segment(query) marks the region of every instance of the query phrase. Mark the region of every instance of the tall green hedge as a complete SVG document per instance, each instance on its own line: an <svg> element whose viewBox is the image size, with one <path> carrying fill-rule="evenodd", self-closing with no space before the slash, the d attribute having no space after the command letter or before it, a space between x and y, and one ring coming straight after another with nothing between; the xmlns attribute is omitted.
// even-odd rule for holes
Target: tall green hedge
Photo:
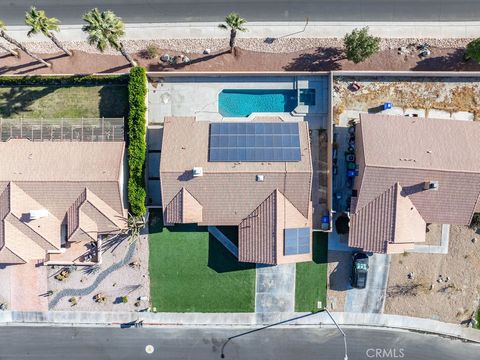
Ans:
<svg viewBox="0 0 480 360"><path fill-rule="evenodd" d="M122 84L127 84L129 77L128 75L79 75L57 76L54 75L48 76L30 75L32 76L0 76L0 86L57 86L80 85L99 85Z"/></svg>
<svg viewBox="0 0 480 360"><path fill-rule="evenodd" d="M146 154L146 107L147 81L146 72L143 67L133 67L130 72L130 76L128 86L129 108L128 123L128 153L129 157L128 161L129 167L128 196L131 213L136 216L143 216L146 212L145 201L146 197L144 173Z"/></svg>

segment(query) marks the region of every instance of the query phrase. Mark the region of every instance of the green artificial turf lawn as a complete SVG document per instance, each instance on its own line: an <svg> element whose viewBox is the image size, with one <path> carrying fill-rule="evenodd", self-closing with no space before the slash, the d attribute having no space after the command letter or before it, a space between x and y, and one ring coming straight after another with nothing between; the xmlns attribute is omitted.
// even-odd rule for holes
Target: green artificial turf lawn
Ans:
<svg viewBox="0 0 480 360"><path fill-rule="evenodd" d="M150 213L151 219L149 241L149 258L151 297L152 304L158 312L253 312L255 296L255 264L239 263L213 236L209 235L206 227L199 227L195 225L177 225L173 227L163 227L160 212Z"/></svg>
<svg viewBox="0 0 480 360"><path fill-rule="evenodd" d="M126 85L104 85L100 86L28 86L0 87L0 117L7 118L30 118L34 119L39 118L49 119L68 118L97 118L104 117L108 118L123 117L127 116L128 106L128 91Z"/></svg>
<svg viewBox="0 0 480 360"><path fill-rule="evenodd" d="M295 310L301 312L318 311L317 306L318 301L322 301L322 306L326 306L327 276L328 239L328 233L313 232L312 249L312 253L313 261L304 263L297 263L296 268L295 301Z"/></svg>

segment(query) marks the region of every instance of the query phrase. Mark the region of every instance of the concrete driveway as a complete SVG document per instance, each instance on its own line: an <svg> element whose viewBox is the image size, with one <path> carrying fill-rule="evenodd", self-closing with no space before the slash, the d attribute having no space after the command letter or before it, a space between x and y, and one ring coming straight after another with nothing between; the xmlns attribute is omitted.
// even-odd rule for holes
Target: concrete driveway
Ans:
<svg viewBox="0 0 480 360"><path fill-rule="evenodd" d="M6 302L9 310L22 311L48 311L48 299L45 295L47 291L47 268L44 266L36 266L36 263L33 261L26 264L5 266L4 268L0 268L0 302Z"/></svg>
<svg viewBox="0 0 480 360"><path fill-rule="evenodd" d="M347 291L344 312L378 313L383 313L387 285L390 260L390 256L385 254L374 254L369 257L369 266L366 289L359 289L351 288Z"/></svg>

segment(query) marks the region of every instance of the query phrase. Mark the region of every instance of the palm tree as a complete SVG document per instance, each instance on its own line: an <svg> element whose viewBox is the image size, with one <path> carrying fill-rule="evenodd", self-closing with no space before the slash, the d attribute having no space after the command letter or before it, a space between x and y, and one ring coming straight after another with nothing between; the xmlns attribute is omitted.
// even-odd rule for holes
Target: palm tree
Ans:
<svg viewBox="0 0 480 360"><path fill-rule="evenodd" d="M82 30L88 34L87 40L90 45L95 45L100 52L104 52L106 48L110 46L116 50L121 52L122 54L132 66L137 66L137 64L126 50L122 41L120 39L125 35L124 25L121 18L116 16L113 12L109 10L100 12L96 7L86 13L82 19L88 23L82 27Z"/></svg>
<svg viewBox="0 0 480 360"><path fill-rule="evenodd" d="M1 44L0 45L0 49L4 49L3 50L8 52L9 53L14 56L18 56L18 53L15 51Z"/></svg>
<svg viewBox="0 0 480 360"><path fill-rule="evenodd" d="M225 24L219 24L218 27L222 29L226 30L230 29L230 41L229 46L230 44L231 53L234 53L236 42L237 31L245 32L248 29L243 26L248 22L246 20L239 16L239 14L231 12L225 19Z"/></svg>
<svg viewBox="0 0 480 360"><path fill-rule="evenodd" d="M71 57L72 53L64 47L56 37L53 32L57 32L60 31L59 26L60 21L54 17L50 18L46 16L45 11L39 10L32 6L28 12L26 12L25 21L26 25L30 26L30 29L27 35L30 36L34 34L41 33L47 37L59 48L66 54Z"/></svg>
<svg viewBox="0 0 480 360"><path fill-rule="evenodd" d="M14 45L19 48L28 55L38 61L44 65L51 68L51 64L42 59L38 56L32 53L23 45L17 41L6 34L6 26L3 21L0 20L0 36L8 42Z"/></svg>

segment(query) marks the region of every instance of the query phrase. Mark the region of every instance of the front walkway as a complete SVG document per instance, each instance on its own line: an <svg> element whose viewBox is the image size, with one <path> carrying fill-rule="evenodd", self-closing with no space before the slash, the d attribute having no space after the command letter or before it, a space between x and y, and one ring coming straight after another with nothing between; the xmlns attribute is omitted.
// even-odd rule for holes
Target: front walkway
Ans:
<svg viewBox="0 0 480 360"><path fill-rule="evenodd" d="M284 264L275 266L257 265L256 274L256 287L255 310L260 319L271 321L269 319L276 321L278 313L293 313L295 302L295 284L296 268L295 264Z"/></svg>
<svg viewBox="0 0 480 360"><path fill-rule="evenodd" d="M390 256L385 254L374 254L369 257L369 267L366 289L357 289L353 288L347 291L344 312L367 313L383 313L384 307L390 262Z"/></svg>

